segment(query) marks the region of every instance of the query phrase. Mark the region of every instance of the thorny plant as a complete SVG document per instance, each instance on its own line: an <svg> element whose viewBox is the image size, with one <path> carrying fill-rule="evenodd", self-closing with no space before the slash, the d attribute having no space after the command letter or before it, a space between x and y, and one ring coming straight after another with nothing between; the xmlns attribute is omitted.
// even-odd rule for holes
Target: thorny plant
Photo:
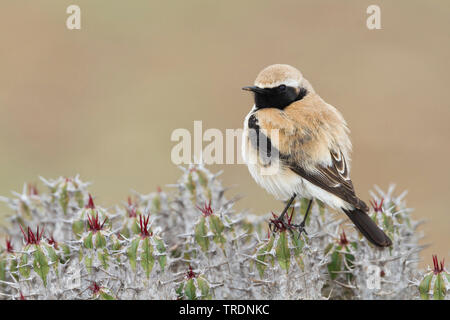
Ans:
<svg viewBox="0 0 450 320"><path fill-rule="evenodd" d="M107 209L99 206L88 192L88 185L78 177L49 180L41 179L49 191L38 190L35 185L26 184L22 193L15 193L13 198L1 198L12 210L8 227L4 229L4 247L0 252L0 298L7 299L420 299L448 299L449 275L442 261L433 256L433 269L423 272L417 269L418 255L423 246L417 244L422 234L416 230L420 223L412 220L404 199L406 193L394 197L394 186L385 192L376 187L372 195L370 216L393 240L392 248L381 250L374 247L334 212L318 201L314 201L306 225L309 234L300 233L294 222L302 221L309 200L302 199L294 203L287 217L287 223L280 223L276 214L259 216L244 212L237 212L232 208L237 198L227 199L217 174L212 174L201 165L194 165L183 169L183 173L178 183L168 186L175 189L168 193L161 190L148 194L132 193L122 205Z"/></svg>

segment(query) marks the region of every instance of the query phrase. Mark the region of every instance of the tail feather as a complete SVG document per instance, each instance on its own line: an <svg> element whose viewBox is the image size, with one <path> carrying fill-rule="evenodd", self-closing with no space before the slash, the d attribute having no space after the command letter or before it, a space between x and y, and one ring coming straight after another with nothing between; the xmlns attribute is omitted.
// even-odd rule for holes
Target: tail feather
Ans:
<svg viewBox="0 0 450 320"><path fill-rule="evenodd" d="M353 210L343 210L355 225L360 232L373 244L380 247L387 247L392 245L392 241L377 225L369 216L368 214L358 208Z"/></svg>

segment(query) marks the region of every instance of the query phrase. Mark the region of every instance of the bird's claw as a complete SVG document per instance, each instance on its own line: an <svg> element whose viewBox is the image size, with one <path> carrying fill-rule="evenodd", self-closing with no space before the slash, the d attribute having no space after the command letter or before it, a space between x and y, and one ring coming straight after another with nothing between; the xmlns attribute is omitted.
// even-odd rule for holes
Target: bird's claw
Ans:
<svg viewBox="0 0 450 320"><path fill-rule="evenodd" d="M298 237L299 239L302 233L305 233L305 235L309 235L308 234L305 228L305 225L304 221L301 223L296 225L292 225L292 227L296 228L298 231Z"/></svg>
<svg viewBox="0 0 450 320"><path fill-rule="evenodd" d="M305 219L299 224L292 224L292 220L294 211L294 208L292 208L292 212L290 216L288 214L286 222L284 218L284 212L279 218L276 214L272 213L273 217L274 218L269 220L269 229L272 234L274 234L277 232L283 232L287 230L288 231L293 235L294 235L293 229L294 230L298 230L298 237L299 239L302 233L308 234L305 229Z"/></svg>
<svg viewBox="0 0 450 320"><path fill-rule="evenodd" d="M277 218L275 219L270 219L269 222L269 228L273 235L274 233L281 231L290 230L291 228L291 226L284 221L284 219Z"/></svg>
<svg viewBox="0 0 450 320"><path fill-rule="evenodd" d="M284 223L283 219L270 219L269 222L269 229L272 234L274 234L278 231L285 227L285 223Z"/></svg>
<svg viewBox="0 0 450 320"><path fill-rule="evenodd" d="M269 224L269 229L273 235L274 233L281 231L288 231L292 234L293 234L293 230L297 230L298 232L298 237L300 237L301 233L305 233L306 235L308 234L305 229L305 225L304 222L303 222L299 224L291 224L290 221L287 222L282 219L276 218L278 219L270 219Z"/></svg>

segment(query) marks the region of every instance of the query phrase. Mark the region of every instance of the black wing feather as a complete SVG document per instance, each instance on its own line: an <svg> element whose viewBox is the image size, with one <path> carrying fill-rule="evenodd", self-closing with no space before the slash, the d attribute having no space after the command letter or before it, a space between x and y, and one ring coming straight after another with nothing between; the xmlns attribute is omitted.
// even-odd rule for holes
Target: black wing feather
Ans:
<svg viewBox="0 0 450 320"><path fill-rule="evenodd" d="M331 193L354 206L356 208L364 211L368 211L368 208L366 204L356 196L352 182L350 179L347 164L342 152L336 153L331 151L332 166L324 166L320 165L316 167L316 172L311 172L307 171L296 163L292 163L288 157L281 156L287 166L294 172L315 185Z"/></svg>

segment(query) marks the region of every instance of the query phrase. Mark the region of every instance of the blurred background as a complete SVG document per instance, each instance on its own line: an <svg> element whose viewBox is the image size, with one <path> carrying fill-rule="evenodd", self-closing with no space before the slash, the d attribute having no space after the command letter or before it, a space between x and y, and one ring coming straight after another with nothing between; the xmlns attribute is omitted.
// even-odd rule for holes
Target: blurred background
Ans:
<svg viewBox="0 0 450 320"><path fill-rule="evenodd" d="M323 98L341 111L351 127L354 146L352 176L358 194L367 202L370 198L368 191L375 183L384 189L396 182L398 193L408 189L407 203L415 209L413 217L429 221L420 229L427 233L423 243L433 243L423 254L423 265L431 264L431 252L448 258L450 251L450 212L447 201L450 194L449 146L450 132L450 1L323 0L299 1L126 1L112 0L42 1L2 0L0 14L1 49L0 56L0 194L10 196L10 190L21 190L24 182L38 182L40 175L49 178L80 173L83 179L94 182L92 188L99 204L110 206L126 199L131 188L146 194L175 181L181 173L170 161L171 148L177 143L169 141L172 131L177 128L193 129L193 120L203 120L203 128L240 128L252 104L252 97L239 88L251 84L261 68L274 63L288 63L299 68ZM224 170L222 178L225 185L237 186L229 193L245 195L236 207L259 213L281 210L283 205L257 186L244 165L214 165L211 170ZM81 7L81 30L68 30L66 8L74 2ZM380 5L382 30L368 30L366 8L372 4ZM3 215L9 211L2 205L0 211Z"/></svg>

